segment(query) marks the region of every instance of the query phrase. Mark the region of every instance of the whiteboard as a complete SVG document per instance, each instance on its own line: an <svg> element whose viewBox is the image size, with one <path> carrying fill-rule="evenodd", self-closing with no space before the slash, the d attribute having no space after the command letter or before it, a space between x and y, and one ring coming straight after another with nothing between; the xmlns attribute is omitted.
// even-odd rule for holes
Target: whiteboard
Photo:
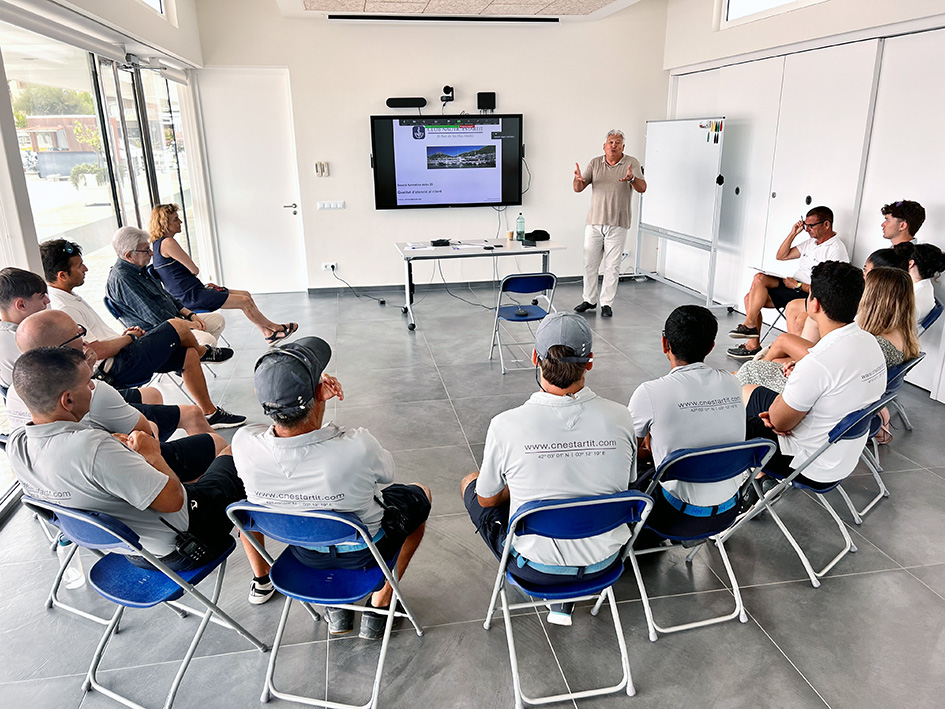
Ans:
<svg viewBox="0 0 945 709"><path fill-rule="evenodd" d="M716 182L721 170L724 121L722 117L696 119L648 121L646 131L645 176L647 189L642 201L640 223L641 228L672 232L710 243L714 240L715 227L718 216L717 203L722 193Z"/></svg>

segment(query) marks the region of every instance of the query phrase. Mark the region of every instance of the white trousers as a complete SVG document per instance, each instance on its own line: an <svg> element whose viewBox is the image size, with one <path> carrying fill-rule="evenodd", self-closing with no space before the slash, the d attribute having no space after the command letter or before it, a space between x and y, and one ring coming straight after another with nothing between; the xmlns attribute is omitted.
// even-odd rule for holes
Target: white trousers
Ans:
<svg viewBox="0 0 945 709"><path fill-rule="evenodd" d="M623 227L608 225L586 225L585 229L584 256L583 300L589 303L611 306L615 298L619 279L619 270L628 229ZM598 271L603 271L603 287L601 292L598 281Z"/></svg>
<svg viewBox="0 0 945 709"><path fill-rule="evenodd" d="M225 317L221 314L217 312L198 313L198 315L204 322L206 327L205 331L194 329L192 331L197 342L203 346L216 346L219 337L223 331L226 324Z"/></svg>

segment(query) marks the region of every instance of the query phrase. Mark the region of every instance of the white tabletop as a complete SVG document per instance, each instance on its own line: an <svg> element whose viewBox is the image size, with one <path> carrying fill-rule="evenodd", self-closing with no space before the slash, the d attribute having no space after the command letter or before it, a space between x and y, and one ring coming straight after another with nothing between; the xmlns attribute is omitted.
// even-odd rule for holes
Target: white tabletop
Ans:
<svg viewBox="0 0 945 709"><path fill-rule="evenodd" d="M501 239L483 239L479 240L471 239L451 241L451 246L434 247L430 245L430 241L402 242L395 243L395 247L402 258L409 260L420 259L458 258L476 256L526 255L530 253L539 253L555 250L561 250L567 248L564 244L550 240L537 242L535 247L523 246L520 241ZM490 245L494 249L485 249Z"/></svg>

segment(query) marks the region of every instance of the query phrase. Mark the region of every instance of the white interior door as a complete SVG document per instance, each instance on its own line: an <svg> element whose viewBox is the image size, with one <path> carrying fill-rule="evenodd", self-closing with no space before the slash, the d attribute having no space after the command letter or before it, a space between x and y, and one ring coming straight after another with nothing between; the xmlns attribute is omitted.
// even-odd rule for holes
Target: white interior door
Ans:
<svg viewBox="0 0 945 709"><path fill-rule="evenodd" d="M288 71L283 68L211 68L200 70L197 75L221 268L224 285L256 293L304 291L307 287L301 210L284 207L299 203L299 189Z"/></svg>
<svg viewBox="0 0 945 709"><path fill-rule="evenodd" d="M940 88L945 85L945 29L886 40L883 55L854 259L861 264L871 252L888 244L881 236L881 206L903 198L918 201L927 209L927 219L917 238L945 249L945 174L943 168L945 137L940 125L945 109L945 93ZM945 366L944 326L942 318L921 339L921 347L927 354L926 359L910 374L908 381L929 390L935 400L944 401L943 370ZM945 300L945 287L936 283L936 295Z"/></svg>
<svg viewBox="0 0 945 709"><path fill-rule="evenodd" d="M789 55L785 59L776 148L765 240L764 268L789 275L793 270L790 264L779 263L775 258L777 248L794 224L813 206L826 205L835 212L835 230L852 254L857 190L864 163L870 105L879 40L873 40Z"/></svg>

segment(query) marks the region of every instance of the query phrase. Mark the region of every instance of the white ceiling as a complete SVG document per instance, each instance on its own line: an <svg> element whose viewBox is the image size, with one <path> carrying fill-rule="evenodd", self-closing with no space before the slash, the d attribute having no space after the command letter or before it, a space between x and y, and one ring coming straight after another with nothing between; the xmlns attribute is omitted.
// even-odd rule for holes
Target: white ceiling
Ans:
<svg viewBox="0 0 945 709"><path fill-rule="evenodd" d="M283 15L289 17L319 17L331 14L363 15L366 19L373 15L393 16L408 21L412 18L468 18L473 21L489 18L513 19L518 18L532 18L572 20L592 20L599 19L638 2L638 0L299 0L276 0Z"/></svg>

